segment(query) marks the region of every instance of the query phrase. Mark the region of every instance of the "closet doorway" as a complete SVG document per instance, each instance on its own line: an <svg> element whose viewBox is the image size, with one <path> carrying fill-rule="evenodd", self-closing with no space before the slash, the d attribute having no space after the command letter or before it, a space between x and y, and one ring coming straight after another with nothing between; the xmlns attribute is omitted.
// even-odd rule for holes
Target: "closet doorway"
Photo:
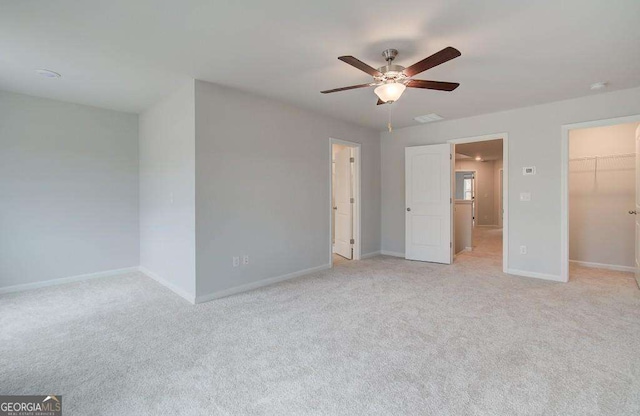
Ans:
<svg viewBox="0 0 640 416"><path fill-rule="evenodd" d="M638 243L639 233L637 229L637 183L639 176L637 165L637 147L640 130L640 116L636 116L567 126L563 127L563 236L563 280L568 281L573 270L580 267L586 267L619 272L636 272L638 264Z"/></svg>

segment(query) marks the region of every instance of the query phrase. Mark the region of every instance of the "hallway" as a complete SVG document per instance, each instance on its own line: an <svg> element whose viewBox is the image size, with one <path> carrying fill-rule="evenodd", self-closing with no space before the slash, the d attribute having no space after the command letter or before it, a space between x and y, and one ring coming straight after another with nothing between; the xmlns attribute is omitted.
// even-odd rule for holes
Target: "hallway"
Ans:
<svg viewBox="0 0 640 416"><path fill-rule="evenodd" d="M467 258L483 258L492 260L491 264L502 268L502 247L503 229L496 227L475 227L473 231L473 251L463 251L457 255L455 261L463 261Z"/></svg>

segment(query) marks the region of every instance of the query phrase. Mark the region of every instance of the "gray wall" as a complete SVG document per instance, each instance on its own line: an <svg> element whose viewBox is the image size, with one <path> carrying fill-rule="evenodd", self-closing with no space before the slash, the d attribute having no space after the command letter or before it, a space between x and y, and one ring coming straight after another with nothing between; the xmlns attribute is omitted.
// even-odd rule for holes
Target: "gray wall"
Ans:
<svg viewBox="0 0 640 416"><path fill-rule="evenodd" d="M570 162L569 175L569 256L571 260L619 266L631 267L635 266L635 217L627 213L635 207L635 157L621 159L603 159L598 161L598 168L596 173L595 160ZM570 131L570 158L635 153L635 133L638 123L628 123L619 125L575 130Z"/></svg>
<svg viewBox="0 0 640 416"><path fill-rule="evenodd" d="M196 153L197 295L201 296L279 276L329 264L330 243L330 137L362 143L362 254L380 250L380 148L378 132L327 117L275 101L204 82L196 81ZM250 264L232 268L232 256L250 255Z"/></svg>
<svg viewBox="0 0 640 416"><path fill-rule="evenodd" d="M138 115L112 111L0 91L0 287L19 285L137 266L139 261L138 244L138 151L137 139Z"/></svg>
<svg viewBox="0 0 640 416"><path fill-rule="evenodd" d="M195 128L194 83L192 81L140 115L139 133L140 159L140 264L146 272L186 298L193 300L195 293Z"/></svg>
<svg viewBox="0 0 640 416"><path fill-rule="evenodd" d="M456 200L454 207L454 230L455 234L454 238L455 242L455 249L454 253L459 253L467 248L471 248L473 244L472 238L473 234L473 209L471 201L467 200Z"/></svg>
<svg viewBox="0 0 640 416"><path fill-rule="evenodd" d="M506 132L509 136L509 268L555 276L560 276L560 217L561 125L593 120L640 114L640 89L636 88L531 107L407 128L381 134L382 168L382 250L404 253L404 148L408 146L444 143L450 139ZM536 176L522 176L521 169L525 166L537 166ZM518 196L520 192L530 192L533 199L529 202L520 202ZM528 245L528 255L519 255L519 245Z"/></svg>
<svg viewBox="0 0 640 416"><path fill-rule="evenodd" d="M494 198L494 161L487 161L483 162L472 160L456 160L455 165L455 170L468 171L476 171L475 182L476 191L475 198L475 207L476 225L493 225L497 224L495 219Z"/></svg>

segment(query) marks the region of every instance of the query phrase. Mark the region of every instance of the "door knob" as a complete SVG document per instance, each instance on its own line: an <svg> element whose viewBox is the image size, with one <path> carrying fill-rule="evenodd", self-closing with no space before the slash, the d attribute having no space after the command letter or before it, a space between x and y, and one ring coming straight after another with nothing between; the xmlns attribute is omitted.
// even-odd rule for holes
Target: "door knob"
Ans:
<svg viewBox="0 0 640 416"><path fill-rule="evenodd" d="M637 213L637 211L635 210L630 210L632 211L627 212L632 215L636 215Z"/></svg>
<svg viewBox="0 0 640 416"><path fill-rule="evenodd" d="M339 207L335 206L333 208L334 210L338 210L336 209Z"/></svg>
<svg viewBox="0 0 640 416"><path fill-rule="evenodd" d="M407 208L407 211L411 211L411 208Z"/></svg>

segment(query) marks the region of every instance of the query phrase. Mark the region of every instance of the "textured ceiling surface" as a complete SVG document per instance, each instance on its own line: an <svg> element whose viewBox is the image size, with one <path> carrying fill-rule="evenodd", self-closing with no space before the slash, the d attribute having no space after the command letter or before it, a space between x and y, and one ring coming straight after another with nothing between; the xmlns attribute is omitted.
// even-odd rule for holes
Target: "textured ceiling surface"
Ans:
<svg viewBox="0 0 640 416"><path fill-rule="evenodd" d="M495 160L502 159L503 155L503 143L501 138L497 140L491 140L468 143L461 144L457 144L455 148L456 154L464 155L470 158L474 158L479 157L483 160Z"/></svg>
<svg viewBox="0 0 640 416"><path fill-rule="evenodd" d="M640 0L590 0L538 1L486 0L480 1L414 0L385 1L349 2L334 0L311 2L288 0L233 2L201 0L167 1L148 0L76 1L2 0L0 18L0 89L131 112L141 112L192 77L234 87L380 130L386 126L389 109L395 127L414 125L416 116L432 113L451 119L599 93L588 89L597 80L610 83L605 91L640 86L640 23ZM396 104L377 106L373 88L324 95L321 90L369 82L371 77L337 60L339 55L353 55L375 67L383 65L382 50L391 47L400 50L396 63L407 66L447 46L455 46L463 56L424 73L416 78L458 82L462 85L453 92L408 89ZM36 68L46 68L62 73L61 79L46 79L34 73Z"/></svg>

